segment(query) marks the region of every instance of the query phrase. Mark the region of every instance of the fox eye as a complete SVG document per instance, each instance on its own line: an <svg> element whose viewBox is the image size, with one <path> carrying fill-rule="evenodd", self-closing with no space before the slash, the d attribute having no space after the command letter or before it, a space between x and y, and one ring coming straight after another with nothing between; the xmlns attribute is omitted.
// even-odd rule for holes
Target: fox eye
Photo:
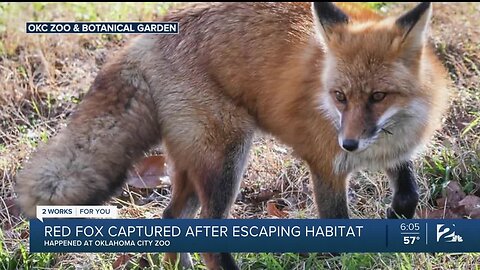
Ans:
<svg viewBox="0 0 480 270"><path fill-rule="evenodd" d="M371 95L371 101L375 102L379 102L383 100L385 98L386 94L387 93L381 92L376 92Z"/></svg>
<svg viewBox="0 0 480 270"><path fill-rule="evenodd" d="M346 98L345 94L339 91L335 91L335 96L337 100L338 101L342 103L345 103L346 102Z"/></svg>

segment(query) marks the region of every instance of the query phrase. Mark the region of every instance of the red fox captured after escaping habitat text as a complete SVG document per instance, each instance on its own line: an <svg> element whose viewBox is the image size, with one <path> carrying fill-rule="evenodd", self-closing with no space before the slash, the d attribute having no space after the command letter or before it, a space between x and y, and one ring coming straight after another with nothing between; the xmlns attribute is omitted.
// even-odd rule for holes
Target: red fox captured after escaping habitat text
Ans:
<svg viewBox="0 0 480 270"><path fill-rule="evenodd" d="M164 17L163 21L179 22L179 35L142 35L134 39L101 69L90 90L69 120L68 125L34 154L16 178L16 189L20 205L28 216L34 216L36 205L100 204L104 202L124 183L126 170L151 147L162 142L174 167L172 200L163 213L164 218L191 218L201 206L201 218L225 218L237 194L254 132L259 129L271 134L294 150L309 166L318 213L320 218L349 218L346 191L349 174L364 168L385 170L391 180L394 201L386 213L389 218L401 217L412 218L419 198L411 159L420 147L426 143L440 123L441 117L447 106L447 73L428 43L428 27L432 9L430 3L421 3L401 16L384 18L370 11L321 2L315 3L235 3L199 4L172 12ZM210 269L237 269L235 262L230 253L204 253L204 261ZM180 254L179 259L184 268L192 265L189 254ZM177 254L166 254L166 260L177 260Z"/></svg>

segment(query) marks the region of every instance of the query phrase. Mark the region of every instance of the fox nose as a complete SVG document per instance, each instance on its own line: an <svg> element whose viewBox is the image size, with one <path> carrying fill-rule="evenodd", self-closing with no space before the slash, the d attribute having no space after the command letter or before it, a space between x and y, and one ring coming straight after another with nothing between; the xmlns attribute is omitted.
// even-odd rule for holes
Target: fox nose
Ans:
<svg viewBox="0 0 480 270"><path fill-rule="evenodd" d="M342 148L350 152L355 151L358 147L359 144L357 140L345 139L347 140L343 140L342 144Z"/></svg>

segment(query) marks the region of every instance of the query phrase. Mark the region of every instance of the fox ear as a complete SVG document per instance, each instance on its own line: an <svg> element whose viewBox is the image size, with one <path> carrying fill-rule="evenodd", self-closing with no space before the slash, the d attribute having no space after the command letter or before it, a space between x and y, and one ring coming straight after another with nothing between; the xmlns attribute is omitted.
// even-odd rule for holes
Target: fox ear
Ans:
<svg viewBox="0 0 480 270"><path fill-rule="evenodd" d="M314 17L317 30L323 37L326 42L329 36L332 32L332 30L335 26L348 23L349 19L348 15L347 15L340 9L330 2L312 2L312 10Z"/></svg>
<svg viewBox="0 0 480 270"><path fill-rule="evenodd" d="M408 12L401 16L396 20L396 25L402 29L404 33L403 35L402 42L411 49L416 50L421 49L425 42L427 34L428 23L429 23L432 11L431 4L430 2L424 2L419 4L414 8Z"/></svg>

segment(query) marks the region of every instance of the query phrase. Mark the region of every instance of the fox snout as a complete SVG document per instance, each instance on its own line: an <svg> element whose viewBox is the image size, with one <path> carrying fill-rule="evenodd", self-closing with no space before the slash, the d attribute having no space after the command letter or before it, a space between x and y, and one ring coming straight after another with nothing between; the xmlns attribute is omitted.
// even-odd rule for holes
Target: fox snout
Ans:
<svg viewBox="0 0 480 270"><path fill-rule="evenodd" d="M360 112L353 114L344 113L342 119L338 133L338 143L343 150L350 152L359 152L364 150L376 142L382 133L393 136L392 129L393 124L399 121L397 116L402 114L402 110L394 107L387 110L377 119L367 119L357 116L361 116Z"/></svg>
<svg viewBox="0 0 480 270"><path fill-rule="evenodd" d="M375 126L368 129L364 129L365 131L356 136L354 135L349 135L341 131L338 138L339 144L342 149L349 152L358 152L362 151L366 149L376 141L381 130Z"/></svg>
<svg viewBox="0 0 480 270"><path fill-rule="evenodd" d="M342 139L341 146L342 148L347 151L352 152L358 149L359 142L358 140L350 139L344 139L343 141Z"/></svg>
<svg viewBox="0 0 480 270"><path fill-rule="evenodd" d="M344 117L339 131L338 140L340 147L344 150L350 152L357 152L364 150L373 143L374 143L378 136L379 129L375 122L365 121L356 117L352 117L352 119L348 121L348 117Z"/></svg>
<svg viewBox="0 0 480 270"><path fill-rule="evenodd" d="M361 136L357 137L347 137L341 133L339 135L338 139L340 147L344 150L348 152L359 152L364 150L367 148L376 141L379 131L375 129L375 131L371 134Z"/></svg>
<svg viewBox="0 0 480 270"><path fill-rule="evenodd" d="M373 143L374 143L377 138L377 133L375 132L376 133L371 136L367 137L345 137L344 135L340 134L339 133L338 142L339 144L342 149L348 152L359 152L364 150Z"/></svg>

